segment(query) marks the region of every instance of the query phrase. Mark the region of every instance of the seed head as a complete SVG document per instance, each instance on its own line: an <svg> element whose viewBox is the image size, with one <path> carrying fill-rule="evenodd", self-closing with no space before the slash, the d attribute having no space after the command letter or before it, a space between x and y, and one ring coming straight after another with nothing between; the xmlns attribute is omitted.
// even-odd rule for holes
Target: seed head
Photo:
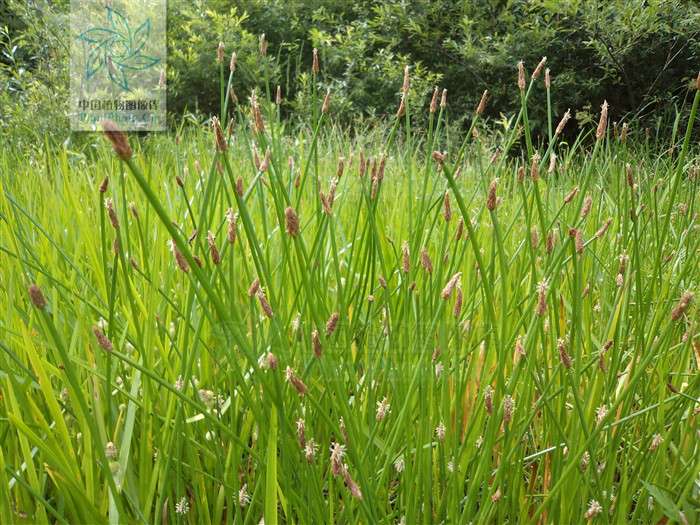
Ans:
<svg viewBox="0 0 700 525"><path fill-rule="evenodd" d="M453 291L456 286L458 281L461 276L462 272L458 272L453 275L449 282L446 285L441 294L442 299L447 300L449 299Z"/></svg>
<svg viewBox="0 0 700 525"><path fill-rule="evenodd" d="M403 87L403 91L404 93L408 93L410 89L410 81L409 70L409 66L406 66L404 70Z"/></svg>
<svg viewBox="0 0 700 525"><path fill-rule="evenodd" d="M514 399L511 395L507 395L504 400L504 409L503 420L504 424L509 424L512 420L512 415L515 411L516 407L515 406Z"/></svg>
<svg viewBox="0 0 700 525"><path fill-rule="evenodd" d="M628 127L627 123L623 123L620 140L621 140L622 143L626 143L627 139Z"/></svg>
<svg viewBox="0 0 700 525"><path fill-rule="evenodd" d="M338 312L334 312L331 316L327 322L325 327L327 336L330 336L336 329L338 324L339 318L339 314Z"/></svg>
<svg viewBox="0 0 700 525"><path fill-rule="evenodd" d="M446 159L446 155L445 153L441 153L438 151L433 151L432 155L435 162L439 163L437 164L442 164L445 160Z"/></svg>
<svg viewBox="0 0 700 525"><path fill-rule="evenodd" d="M491 211L495 210L498 204L496 196L496 191L499 178L495 178L491 183L489 189L486 202L486 208Z"/></svg>
<svg viewBox="0 0 700 525"><path fill-rule="evenodd" d="M134 202L130 202L129 204L132 214L136 220L139 220L139 215L135 207L135 203Z"/></svg>
<svg viewBox="0 0 700 525"><path fill-rule="evenodd" d="M441 97L440 107L442 108L446 107L446 98L447 90L445 89L443 89Z"/></svg>
<svg viewBox="0 0 700 525"><path fill-rule="evenodd" d="M349 473L347 467L343 467L343 475L345 483L347 487L350 492L356 499L361 500L363 499L361 492L358 486Z"/></svg>
<svg viewBox="0 0 700 525"><path fill-rule="evenodd" d="M220 253L215 242L215 238L214 234L209 230L207 234L207 239L210 250L210 254L213 264L218 265L221 261Z"/></svg>
<svg viewBox="0 0 700 525"><path fill-rule="evenodd" d="M430 113L433 114L435 113L437 109L437 105L438 95L439 90L438 86L434 86L434 91L430 105Z"/></svg>
<svg viewBox="0 0 700 525"><path fill-rule="evenodd" d="M405 93L403 93L401 97L400 103L399 107L397 111L397 117L401 117L405 115L406 110L405 97Z"/></svg>
<svg viewBox="0 0 700 525"><path fill-rule="evenodd" d="M116 445L111 441L106 444L104 449L105 455L108 459L112 459L117 457L118 453Z"/></svg>
<svg viewBox="0 0 700 525"><path fill-rule="evenodd" d="M297 420L297 436L299 445L301 449L305 449L306 445L306 435L305 422L301 418Z"/></svg>
<svg viewBox="0 0 700 525"><path fill-rule="evenodd" d="M254 297L260 289L260 279L256 278L252 283L249 288L248 293L249 297Z"/></svg>
<svg viewBox="0 0 700 525"><path fill-rule="evenodd" d="M544 56L538 64L532 75L532 80L537 79L540 74L543 67L548 57Z"/></svg>
<svg viewBox="0 0 700 525"><path fill-rule="evenodd" d="M110 175L106 174L102 182L98 188L99 192L104 193L107 191L109 182L109 176Z"/></svg>
<svg viewBox="0 0 700 525"><path fill-rule="evenodd" d="M223 42L219 42L217 50L217 60L219 63L223 63L223 52L224 46Z"/></svg>
<svg viewBox="0 0 700 525"><path fill-rule="evenodd" d="M626 173L627 183L629 187L634 188L634 177L629 163L627 163L626 166Z"/></svg>
<svg viewBox="0 0 700 525"><path fill-rule="evenodd" d="M452 214L450 203L449 191L446 191L445 194L444 198L443 215L446 222L450 222Z"/></svg>
<svg viewBox="0 0 700 525"><path fill-rule="evenodd" d="M565 368L570 369L572 365L572 361L570 356L567 351L564 340L560 337L557 341L558 349L560 356L562 364Z"/></svg>
<svg viewBox="0 0 700 525"><path fill-rule="evenodd" d="M285 211L285 221L286 231L290 236L295 237L299 234L299 222L297 214L290 205Z"/></svg>
<svg viewBox="0 0 700 525"><path fill-rule="evenodd" d="M330 95L330 89L327 89L327 91L324 100L321 110L323 114L327 113L328 109L329 109Z"/></svg>
<svg viewBox="0 0 700 525"><path fill-rule="evenodd" d="M565 196L564 201L566 203L570 203L579 190L579 189L578 185L572 189L570 193Z"/></svg>
<svg viewBox="0 0 700 525"><path fill-rule="evenodd" d="M525 171L523 166L519 166L517 172L517 178L519 183L523 183L525 178Z"/></svg>
<svg viewBox="0 0 700 525"><path fill-rule="evenodd" d="M314 356L318 359L322 358L322 347L319 335L318 330L314 330L312 334L312 345Z"/></svg>
<svg viewBox="0 0 700 525"><path fill-rule="evenodd" d="M430 257L425 247L423 247L421 251L421 265L429 274L433 274L433 265Z"/></svg>
<svg viewBox="0 0 700 525"><path fill-rule="evenodd" d="M692 300L694 294L689 291L685 291L678 304L672 311L671 316L672 321L678 321L683 315L690 304Z"/></svg>
<svg viewBox="0 0 700 525"><path fill-rule="evenodd" d="M338 179L342 177L344 170L345 157L340 157L338 160L338 164L336 174L336 176Z"/></svg>
<svg viewBox="0 0 700 525"><path fill-rule="evenodd" d="M170 244L171 250L173 253L177 264L180 270L185 273L189 272L190 268L186 260L175 244L174 240L171 240Z"/></svg>
<svg viewBox="0 0 700 525"><path fill-rule="evenodd" d="M488 385L484 390L485 408L486 412L491 416L493 412L493 394L494 390L492 386Z"/></svg>
<svg viewBox="0 0 700 525"><path fill-rule="evenodd" d="M556 162L557 156L553 152L550 156L550 161L547 173L550 174L554 172L556 166Z"/></svg>
<svg viewBox="0 0 700 525"><path fill-rule="evenodd" d="M545 85L546 89L550 89L551 85L550 73L550 69L546 69L545 72Z"/></svg>
<svg viewBox="0 0 700 525"><path fill-rule="evenodd" d="M522 92L525 88L525 75L523 61L519 61L518 64L518 87Z"/></svg>
<svg viewBox="0 0 700 525"><path fill-rule="evenodd" d="M226 151L227 147L227 142L222 128L219 120L215 115L212 119L212 123L214 128L215 136L215 145L217 150L222 154Z"/></svg>
<svg viewBox="0 0 700 525"><path fill-rule="evenodd" d="M338 476L345 470L342 461L344 455L344 451L345 447L337 442L331 447L331 475Z"/></svg>
<svg viewBox="0 0 700 525"><path fill-rule="evenodd" d="M410 261L409 246L407 241L404 241L403 246L402 244L403 260L403 268L402 268L404 273L409 273L410 271Z"/></svg>
<svg viewBox="0 0 700 525"><path fill-rule="evenodd" d="M267 52L267 48L266 41L265 33L262 33L260 37L260 51L262 55L262 56L266 56Z"/></svg>
<svg viewBox="0 0 700 525"><path fill-rule="evenodd" d="M291 383L293 387L297 390L300 396L302 396L308 392L308 389L304 383L300 379L296 377L293 370L288 366L285 371L287 381Z"/></svg>
<svg viewBox="0 0 700 525"><path fill-rule="evenodd" d="M575 234L575 248L576 252L579 256L583 253L584 243L581 229L576 229Z"/></svg>
<svg viewBox="0 0 700 525"><path fill-rule="evenodd" d="M586 218L590 212L592 204L592 196L589 194L585 202L582 210L581 215L582 218Z"/></svg>
<svg viewBox="0 0 700 525"><path fill-rule="evenodd" d="M105 206L107 210L110 221L115 230L119 230L119 222L115 211L113 206L113 202L111 198L107 198L105 201Z"/></svg>
<svg viewBox="0 0 700 525"><path fill-rule="evenodd" d="M270 150L269 145L266 150L266 152L262 162L260 164L259 169L260 173L264 173L268 170L270 161Z"/></svg>
<svg viewBox="0 0 700 525"><path fill-rule="evenodd" d="M274 316L274 314L270 304L266 297L265 292L261 289L257 289L256 296L265 315L270 319Z"/></svg>
<svg viewBox="0 0 700 525"><path fill-rule="evenodd" d="M650 445L649 450L652 452L657 451L658 447L663 440L663 438L659 433L655 433L653 436L652 441Z"/></svg>
<svg viewBox="0 0 700 525"><path fill-rule="evenodd" d="M613 217L609 217L603 224L600 229L596 232L595 237L597 238L601 238L604 234L610 225Z"/></svg>
<svg viewBox="0 0 700 525"><path fill-rule="evenodd" d="M588 521L591 520L602 511L602 507L597 500L590 500L589 507L587 511L584 516L584 519Z"/></svg>
<svg viewBox="0 0 700 525"><path fill-rule="evenodd" d="M458 282L455 303L453 312L453 316L456 320L460 317L463 303L463 293L461 285Z"/></svg>
<svg viewBox="0 0 700 525"><path fill-rule="evenodd" d="M571 115L570 113L570 109L567 109L566 113L564 115L558 125L556 129L556 134L559 135L563 130Z"/></svg>
<svg viewBox="0 0 700 525"><path fill-rule="evenodd" d="M458 242L461 238L463 234L464 225L464 221L463 217L460 217L460 218L456 235L456 239Z"/></svg>
<svg viewBox="0 0 700 525"><path fill-rule="evenodd" d="M604 101L601 108L601 113L599 123L596 132L596 139L599 140L603 138L607 127L608 109L608 105L607 101Z"/></svg>
<svg viewBox="0 0 700 525"><path fill-rule="evenodd" d="M278 362L277 358L274 353L270 352L266 355L266 362L268 369L273 370L277 370L278 368Z"/></svg>
<svg viewBox="0 0 700 525"><path fill-rule="evenodd" d="M46 306L46 301L44 296L40 288L35 284L31 284L28 288L28 294L33 305L38 309L43 310Z"/></svg>
<svg viewBox="0 0 700 525"><path fill-rule="evenodd" d="M276 105L280 106L282 101L281 92L281 86L279 85L277 85L276 95L276 99L275 101Z"/></svg>
<svg viewBox="0 0 700 525"><path fill-rule="evenodd" d="M538 236L537 227L533 226L531 230L531 243L533 250L536 250L538 246Z"/></svg>
<svg viewBox="0 0 700 525"><path fill-rule="evenodd" d="M99 327L93 325L92 330L97 340L100 347L108 352L112 352L114 349L113 343L109 340L107 336L101 331Z"/></svg>
<svg viewBox="0 0 700 525"><path fill-rule="evenodd" d="M483 113L485 106L488 90L485 90L482 95L481 99L476 111L476 115L480 115Z"/></svg>
<svg viewBox="0 0 700 525"><path fill-rule="evenodd" d="M324 190L319 190L319 195L324 213L328 215L331 215L332 211L327 199L323 191Z"/></svg>
<svg viewBox="0 0 700 525"><path fill-rule="evenodd" d="M446 432L446 428L442 420L436 428L435 431L437 437L440 442L444 442Z"/></svg>
<svg viewBox="0 0 700 525"><path fill-rule="evenodd" d="M538 284L538 300L536 310L536 314L540 316L545 316L547 313L547 306L546 299L547 283L545 279ZM552 239L551 238L548 234L548 239Z"/></svg>
<svg viewBox="0 0 700 525"><path fill-rule="evenodd" d="M233 52L231 58L229 67L231 72L234 72L236 68L236 60L237 56L235 52Z"/></svg>
<svg viewBox="0 0 700 525"><path fill-rule="evenodd" d="M121 160L126 161L130 159L132 155L132 150L127 140L125 135L121 130L117 124L108 120L100 122L106 137L112 142L113 148L116 154Z"/></svg>
<svg viewBox="0 0 700 525"><path fill-rule="evenodd" d="M538 176L540 156L538 152L535 152L532 159L531 174L530 172L532 182L537 182L538 178Z"/></svg>
<svg viewBox="0 0 700 525"><path fill-rule="evenodd" d="M377 402L377 406L376 421L379 422L383 420L390 407L386 396L384 396L381 402Z"/></svg>
<svg viewBox="0 0 700 525"><path fill-rule="evenodd" d="M312 69L313 73L318 74L320 71L318 55L318 52L316 48L313 48L313 64Z"/></svg>

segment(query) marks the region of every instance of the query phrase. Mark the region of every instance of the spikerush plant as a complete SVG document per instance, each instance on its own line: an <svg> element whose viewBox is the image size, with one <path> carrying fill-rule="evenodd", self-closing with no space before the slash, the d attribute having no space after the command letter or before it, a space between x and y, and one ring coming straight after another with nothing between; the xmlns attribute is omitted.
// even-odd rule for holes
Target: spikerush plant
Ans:
<svg viewBox="0 0 700 525"><path fill-rule="evenodd" d="M268 83L248 101L233 102L230 87L237 70L221 58L221 113L211 127L184 127L176 139L156 135L146 148L117 129L108 129L116 155L104 144L93 161L56 152L30 168L16 153L2 152L0 299L9 306L0 325L3 356L0 471L2 523L38 522L153 523L362 523L645 522L697 520L698 439L697 428L699 340L693 294L698 291L698 170L689 139L700 95L696 94L684 141L673 150L655 155L628 140L616 140L601 118L588 155L584 139L567 148L558 142L566 117L544 145L528 133L527 101L544 80L520 74L521 109L501 144L475 134L486 99L481 100L461 141L447 136L448 98L430 105L428 133L419 141L411 129L412 102L422 95L411 89L409 68L392 126L351 139L333 124L333 94L314 93L313 121L292 134L280 119L278 98ZM492 153L509 152L522 137L526 147L519 156ZM265 152L265 162L255 163L255 152Z"/></svg>

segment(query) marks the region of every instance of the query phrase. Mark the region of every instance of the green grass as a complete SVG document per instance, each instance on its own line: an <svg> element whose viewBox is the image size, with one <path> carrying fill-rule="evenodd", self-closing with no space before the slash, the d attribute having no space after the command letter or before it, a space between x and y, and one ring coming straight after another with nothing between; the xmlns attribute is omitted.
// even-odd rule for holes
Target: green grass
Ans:
<svg viewBox="0 0 700 525"><path fill-rule="evenodd" d="M477 114L463 139L447 134L448 105L431 115L429 129L411 133L409 92L404 116L352 138L336 126L314 95L314 122L296 129L280 122L269 88L258 95L266 132L251 135L249 106L231 105L222 73L222 105L236 119L226 153L216 152L212 130L188 124L175 136L128 137L135 153L123 163L101 137L90 155L51 150L32 161L12 149L0 153L0 282L2 367L0 371L0 523L236 523L397 523L657 523L661 518L697 523L700 494L697 422L700 349L697 307L677 308L685 291L697 292L700 239L697 159L689 143L700 94L696 94L687 134L658 155L647 143L586 129L575 145L561 144L557 133L545 148L530 133L525 110L499 139L486 139ZM341 155L346 159L328 215L318 188L328 197ZM270 146L269 168L262 174L255 166L251 140L261 156ZM34 283L44 292L46 307L33 307L27 289ZM288 234L287 208L299 214L300 234ZM206 232L214 234L221 264L212 263ZM532 89L545 89L540 79L522 89L523 110ZM228 210L236 214L236 239L230 244ZM104 203L110 198L120 226L115 230ZM531 160L537 148L542 159L534 181ZM384 164L383 180L371 178L374 163ZM438 165L431 152L448 150L445 162ZM258 278L264 295L247 293ZM360 150L371 166L360 175ZM551 152L558 156L554 172L548 173ZM104 194L98 189L106 173L111 176ZM110 340L97 340L95 326Z"/></svg>

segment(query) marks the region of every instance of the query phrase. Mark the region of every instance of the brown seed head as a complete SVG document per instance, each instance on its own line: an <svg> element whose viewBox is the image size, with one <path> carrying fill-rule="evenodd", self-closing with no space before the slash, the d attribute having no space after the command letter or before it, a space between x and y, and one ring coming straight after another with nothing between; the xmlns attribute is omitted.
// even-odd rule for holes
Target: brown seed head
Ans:
<svg viewBox="0 0 700 525"><path fill-rule="evenodd" d="M525 75L523 61L519 61L518 64L518 88L522 91L524 90L526 86L525 81Z"/></svg>
<svg viewBox="0 0 700 525"><path fill-rule="evenodd" d="M100 347L108 352L113 352L114 348L113 344L103 332L97 326L93 326L92 330L97 340Z"/></svg>
<svg viewBox="0 0 700 525"><path fill-rule="evenodd" d="M267 367L271 370L277 370L278 368L278 361L274 353L270 352L269 351L266 357L266 361Z"/></svg>
<svg viewBox="0 0 700 525"><path fill-rule="evenodd" d="M312 70L314 74L318 74L320 71L318 55L318 52L316 48L313 48L313 63Z"/></svg>
<svg viewBox="0 0 700 525"><path fill-rule="evenodd" d="M517 172L517 178L520 183L524 182L525 176L525 171L523 166L519 166Z"/></svg>
<svg viewBox="0 0 700 525"><path fill-rule="evenodd" d="M343 174L344 170L345 157L340 157L338 160L338 164L337 168L336 175L339 179Z"/></svg>
<svg viewBox="0 0 700 525"><path fill-rule="evenodd" d="M401 117L405 115L406 110L405 97L405 93L403 93L401 97L400 103L399 107L397 111L397 117Z"/></svg>
<svg viewBox="0 0 700 525"><path fill-rule="evenodd" d="M236 216L234 213L232 208L228 209L226 217L229 224L227 234L227 239L229 243L234 243L236 238Z"/></svg>
<svg viewBox="0 0 700 525"><path fill-rule="evenodd" d="M409 246L407 241L403 241L405 242L402 244L403 260L403 268L402 268L404 273L409 273L410 271L410 261Z"/></svg>
<svg viewBox="0 0 700 525"><path fill-rule="evenodd" d="M298 443L301 449L305 449L307 441L306 440L306 433L305 424L304 420L300 418L297 422L297 433Z"/></svg>
<svg viewBox="0 0 700 525"><path fill-rule="evenodd" d="M629 163L627 163L626 166L626 175L627 183L629 187L634 188L634 177Z"/></svg>
<svg viewBox="0 0 700 525"><path fill-rule="evenodd" d="M327 89L327 91L324 100L321 110L323 114L327 113L328 109L329 109L330 95L330 89Z"/></svg>
<svg viewBox="0 0 700 525"><path fill-rule="evenodd" d="M287 381L291 383L294 388L296 389L300 396L302 396L308 392L307 386L295 375L293 370L288 366L285 371Z"/></svg>
<svg viewBox="0 0 700 525"><path fill-rule="evenodd" d="M285 209L285 221L286 231L290 236L295 237L299 234L299 222L298 217L294 209L290 206Z"/></svg>
<svg viewBox="0 0 700 525"><path fill-rule="evenodd" d="M215 115L212 119L212 123L214 128L215 136L215 145L217 150L222 154L226 151L227 147L227 142L222 128L219 120Z"/></svg>
<svg viewBox="0 0 700 525"><path fill-rule="evenodd" d="M244 188L242 176L239 175L236 182L236 192L239 197L243 197L244 195Z"/></svg>
<svg viewBox="0 0 700 525"><path fill-rule="evenodd" d="M132 258L130 258L129 261L132 266L135 270L138 270L139 268L137 262Z"/></svg>
<svg viewBox="0 0 700 525"><path fill-rule="evenodd" d="M259 169L260 173L264 173L268 170L270 161L270 149L268 145L264 158L259 167Z"/></svg>
<svg viewBox="0 0 700 525"><path fill-rule="evenodd" d="M699 91L700 90L700 71L696 79L696 87Z"/></svg>
<svg viewBox="0 0 700 525"><path fill-rule="evenodd" d="M282 102L281 91L281 86L279 85L277 85L276 95L276 99L275 101L276 105L280 106Z"/></svg>
<svg viewBox="0 0 700 525"><path fill-rule="evenodd" d="M576 253L580 256L583 252L584 244L583 237L581 229L576 229L575 238L575 247Z"/></svg>
<svg viewBox="0 0 700 525"><path fill-rule="evenodd" d="M538 300L536 308L536 314L539 316L545 316L547 313L546 292L547 288L547 284L545 279L538 284Z"/></svg>
<svg viewBox="0 0 700 525"><path fill-rule="evenodd" d="M482 95L481 99L476 111L476 115L480 115L483 113L485 106L488 90L485 90Z"/></svg>
<svg viewBox="0 0 700 525"><path fill-rule="evenodd" d="M252 283L250 287L249 288L248 293L249 297L251 297L255 296L260 289L260 279L256 278Z"/></svg>
<svg viewBox="0 0 700 525"><path fill-rule="evenodd" d="M603 224L600 229L596 232L595 237L597 238L601 238L604 234L608 228L612 220L612 217L609 217Z"/></svg>
<svg viewBox="0 0 700 525"><path fill-rule="evenodd" d="M434 91L430 105L430 113L433 114L436 112L437 108L437 102L438 98L439 90L438 86L435 86Z"/></svg>
<svg viewBox="0 0 700 525"><path fill-rule="evenodd" d="M626 143L627 139L628 126L627 123L623 123L622 128L621 135L620 139L622 143Z"/></svg>
<svg viewBox="0 0 700 525"><path fill-rule="evenodd" d="M672 311L671 316L672 321L678 321L683 315L690 304L692 300L694 294L689 291L685 291L678 304Z"/></svg>
<svg viewBox="0 0 700 525"><path fill-rule="evenodd" d="M570 203L579 190L579 189L578 185L572 189L570 193L565 196L564 201L566 203Z"/></svg>
<svg viewBox="0 0 700 525"><path fill-rule="evenodd" d="M432 155L435 162L439 163L437 164L441 164L443 163L445 159L445 155L441 153L438 151L433 151Z"/></svg>
<svg viewBox="0 0 700 525"><path fill-rule="evenodd" d="M185 273L189 272L190 268L185 258L182 254L178 249L176 245L174 240L171 240L170 246L176 260L176 262L180 270Z"/></svg>
<svg viewBox="0 0 700 525"><path fill-rule="evenodd" d="M125 135L121 130L117 124L108 120L100 122L106 137L112 142L113 148L116 154L121 160L126 161L130 159L132 155L132 150L127 140Z"/></svg>
<svg viewBox="0 0 700 525"><path fill-rule="evenodd" d="M107 191L109 182L109 176L110 175L106 174L102 182L98 188L99 192L104 193Z"/></svg>
<svg viewBox="0 0 700 525"><path fill-rule="evenodd" d="M443 215L446 222L450 222L452 214L450 202L449 191L446 191L445 194L444 198Z"/></svg>
<svg viewBox="0 0 700 525"><path fill-rule="evenodd" d="M548 231L546 236L545 249L545 250L547 254L551 254L553 247L552 236L551 231Z"/></svg>
<svg viewBox="0 0 700 525"><path fill-rule="evenodd" d="M461 238L463 234L464 224L464 220L461 216L458 225L458 227L456 236L456 240L459 241Z"/></svg>
<svg viewBox="0 0 700 525"><path fill-rule="evenodd" d="M592 196L589 194L585 202L582 210L581 215L582 218L586 218L590 212L592 205Z"/></svg>
<svg viewBox="0 0 700 525"><path fill-rule="evenodd" d="M545 72L545 85L546 89L550 89L551 85L550 73L550 69L546 69Z"/></svg>
<svg viewBox="0 0 700 525"><path fill-rule="evenodd" d="M236 68L236 60L237 56L235 52L233 52L231 58L229 67L231 72L234 72Z"/></svg>
<svg viewBox="0 0 700 525"><path fill-rule="evenodd" d="M262 33L260 37L260 51L262 55L262 56L266 56L267 52L267 48L266 41L265 33Z"/></svg>
<svg viewBox="0 0 700 525"><path fill-rule="evenodd" d="M361 492L358 486L351 476L346 467L343 470L343 475L345 483L352 496L359 500L363 499Z"/></svg>
<svg viewBox="0 0 700 525"><path fill-rule="evenodd" d="M536 250L538 246L538 234L537 227L533 226L531 230L531 243L533 250Z"/></svg>
<svg viewBox="0 0 700 525"><path fill-rule="evenodd" d="M214 234L210 231L208 231L207 238L210 249L210 254L212 262L216 265L220 264L221 260L220 254L216 244Z"/></svg>
<svg viewBox="0 0 700 525"><path fill-rule="evenodd" d="M532 159L531 171L530 176L531 174L531 179L533 182L537 182L538 178L538 176L540 156L538 152L535 152Z"/></svg>
<svg viewBox="0 0 700 525"><path fill-rule="evenodd" d="M446 98L447 90L445 89L443 89L441 97L440 107L442 108L446 107Z"/></svg>
<svg viewBox="0 0 700 525"><path fill-rule="evenodd" d="M559 338L557 342L559 352L562 364L565 368L570 369L572 365L572 361L570 356L566 348L565 343L563 339Z"/></svg>
<svg viewBox="0 0 700 525"><path fill-rule="evenodd" d="M316 358L319 359L322 357L322 347L319 335L318 330L314 330L312 334L312 343L313 353Z"/></svg>
<svg viewBox="0 0 700 525"><path fill-rule="evenodd" d="M564 115L560 121L556 129L556 134L559 135L563 130L571 115L570 113L570 109L567 109L566 113Z"/></svg>
<svg viewBox="0 0 700 525"><path fill-rule="evenodd" d="M596 132L596 139L600 140L604 137L607 126L608 110L608 105L607 101L604 101L601 108L601 113L599 123Z"/></svg>
<svg viewBox="0 0 700 525"><path fill-rule="evenodd" d="M433 272L433 265L430 257L425 247L423 247L421 253L421 264L424 269L430 274L434 273Z"/></svg>
<svg viewBox="0 0 700 525"><path fill-rule="evenodd" d="M223 42L219 42L217 50L217 60L219 63L223 63L223 52L224 46Z"/></svg>
<svg viewBox="0 0 700 525"><path fill-rule="evenodd" d="M532 75L532 80L537 79L540 74L543 67L548 57L544 56L538 64Z"/></svg>
<svg viewBox="0 0 700 525"><path fill-rule="evenodd" d="M453 316L456 320L460 317L463 303L463 293L461 285L458 282L457 287L455 303L453 311Z"/></svg>
<svg viewBox="0 0 700 525"><path fill-rule="evenodd" d="M383 288L387 288L387 284L384 278L383 278L381 274L378 274L378 280L380 284Z"/></svg>
<svg viewBox="0 0 700 525"><path fill-rule="evenodd" d="M489 189L486 202L486 208L491 211L495 210L497 206L496 190L499 178L495 178L491 183Z"/></svg>
<svg viewBox="0 0 700 525"><path fill-rule="evenodd" d="M115 230L119 230L120 225L115 211L113 206L113 202L111 198L107 198L105 201L105 206L107 210L109 219L112 225Z"/></svg>
<svg viewBox="0 0 700 525"><path fill-rule="evenodd" d="M403 91L404 93L408 93L410 89L410 81L409 70L409 66L406 66L404 70L403 87Z"/></svg>
<svg viewBox="0 0 700 525"><path fill-rule="evenodd" d="M336 329L338 324L339 318L339 314L338 312L334 312L331 316L327 322L325 326L327 336L330 336Z"/></svg>
<svg viewBox="0 0 700 525"><path fill-rule="evenodd" d="M139 220L139 215L135 207L135 203L134 202L130 202L129 204L132 214L136 220Z"/></svg>
<svg viewBox="0 0 700 525"><path fill-rule="evenodd" d="M458 272L453 275L444 288L441 294L442 299L447 300L449 299L453 291L456 286L458 281L461 276L462 272Z"/></svg>
<svg viewBox="0 0 700 525"><path fill-rule="evenodd" d="M28 288L28 293L30 300L35 307L42 310L46 307L46 301L44 296L40 288L35 284L31 284Z"/></svg>
<svg viewBox="0 0 700 525"><path fill-rule="evenodd" d="M256 297L258 298L260 305L264 313L267 317L271 319L274 315L273 311L269 302L267 299L263 290L259 289L256 293Z"/></svg>

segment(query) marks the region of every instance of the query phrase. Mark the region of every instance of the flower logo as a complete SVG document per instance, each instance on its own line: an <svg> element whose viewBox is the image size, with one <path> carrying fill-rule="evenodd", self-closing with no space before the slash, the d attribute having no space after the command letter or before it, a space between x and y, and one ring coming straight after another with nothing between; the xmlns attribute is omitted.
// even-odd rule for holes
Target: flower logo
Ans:
<svg viewBox="0 0 700 525"><path fill-rule="evenodd" d="M128 23L123 15L110 7L106 7L111 28L95 27L81 33L77 38L94 45L88 55L85 72L88 79L94 76L106 65L111 82L127 91L131 91L128 84L127 70L144 70L152 67L161 60L140 53L150 37L150 19L147 19L132 33Z"/></svg>

